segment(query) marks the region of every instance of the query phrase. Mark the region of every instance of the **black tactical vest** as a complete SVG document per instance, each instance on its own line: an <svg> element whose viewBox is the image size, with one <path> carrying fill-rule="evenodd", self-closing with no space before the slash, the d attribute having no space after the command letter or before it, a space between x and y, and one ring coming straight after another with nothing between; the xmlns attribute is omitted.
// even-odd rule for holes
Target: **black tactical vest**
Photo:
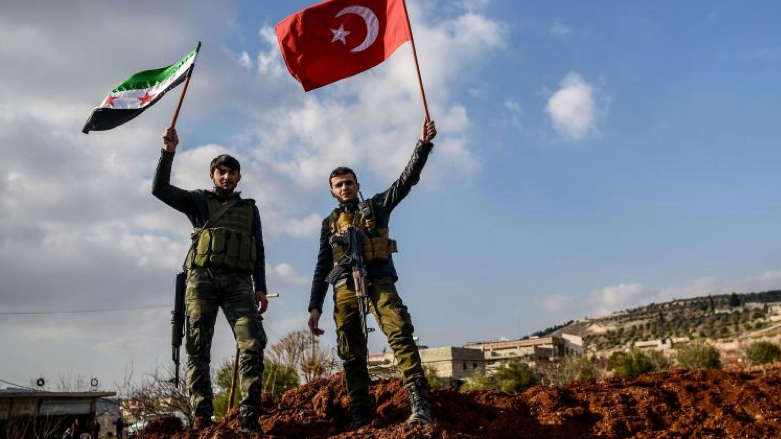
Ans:
<svg viewBox="0 0 781 439"><path fill-rule="evenodd" d="M383 228L376 228L372 213L367 217L361 209L351 212L346 212L336 208L329 217L329 226L331 233L335 236L341 236L348 227L352 226L359 230L366 230L366 237L362 240L363 246L363 257L365 262L380 261L386 261L390 259L390 255L397 252L397 245L395 240L389 239L389 230L387 227ZM348 250L345 245L336 244L332 247L334 264L337 264ZM366 200L369 204L370 212L373 212L374 208L370 200Z"/></svg>
<svg viewBox="0 0 781 439"><path fill-rule="evenodd" d="M254 206L254 200L240 200L215 220L212 219L226 207L218 201L214 193L206 192L209 220L204 228L194 228L192 235L193 242L186 259L185 268L189 269L194 267L209 268L220 268L250 274L254 272L257 255L256 243L252 233Z"/></svg>

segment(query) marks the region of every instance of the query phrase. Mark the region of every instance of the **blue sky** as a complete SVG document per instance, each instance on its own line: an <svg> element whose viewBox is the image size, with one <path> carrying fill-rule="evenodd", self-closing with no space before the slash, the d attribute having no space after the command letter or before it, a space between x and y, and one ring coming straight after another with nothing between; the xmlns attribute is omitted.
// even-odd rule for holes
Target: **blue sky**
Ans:
<svg viewBox="0 0 781 439"><path fill-rule="evenodd" d="M565 321L675 297L781 288L781 244L777 127L781 57L780 7L772 2L521 2L506 0L408 0L432 116L441 131L422 180L394 214L391 232L399 242L399 291L409 307L422 343L435 346L522 335ZM333 207L325 179L333 167L347 163L357 170L366 196L385 189L402 170L419 134L422 112L409 44L372 71L306 94L285 70L272 31L274 24L310 2L140 2L131 12L117 4L83 0L70 4L13 2L0 19L0 79L4 85L0 100L0 269L0 312L75 310L169 304L173 276L187 246L188 222L149 195L149 184L159 153L160 137L177 99L168 97L134 121L113 131L85 136L78 131L91 108L129 73L174 62L201 39L203 47L178 127L182 143L174 167L174 183L185 188L208 187L207 164L213 156L226 151L242 159L245 195L259 199L266 241L270 292L281 293L265 317L271 340L305 325L310 278L315 260L319 222ZM136 373L167 362L168 308L141 311L37 316L0 316L0 349L19 359L0 366L0 379L26 384L39 375L84 374L109 383L121 380L131 364ZM227 324L219 320L213 358L227 358L233 349ZM333 346L330 294L326 301L324 347ZM381 350L385 340L375 332L371 348Z"/></svg>

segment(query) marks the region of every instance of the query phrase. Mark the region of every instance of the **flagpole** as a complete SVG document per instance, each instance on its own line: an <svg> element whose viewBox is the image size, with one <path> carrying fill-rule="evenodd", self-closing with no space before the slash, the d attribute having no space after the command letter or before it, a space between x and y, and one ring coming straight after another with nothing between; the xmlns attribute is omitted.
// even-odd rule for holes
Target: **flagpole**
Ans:
<svg viewBox="0 0 781 439"><path fill-rule="evenodd" d="M190 80L192 72L194 68L195 64L194 64L189 67L182 91L171 123L169 128L175 128L175 127L183 102Z"/></svg>
<svg viewBox="0 0 781 439"><path fill-rule="evenodd" d="M430 121L430 117L427 102L418 60L415 43L408 12L405 0L401 0L403 5L407 22L413 54L421 94L426 118L426 121Z"/></svg>

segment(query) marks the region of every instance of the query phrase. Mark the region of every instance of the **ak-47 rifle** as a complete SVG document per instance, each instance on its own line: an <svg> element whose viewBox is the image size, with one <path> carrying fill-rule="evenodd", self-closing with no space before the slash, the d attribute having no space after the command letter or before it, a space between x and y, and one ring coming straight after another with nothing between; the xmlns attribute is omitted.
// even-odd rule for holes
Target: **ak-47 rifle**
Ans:
<svg viewBox="0 0 781 439"><path fill-rule="evenodd" d="M175 377L169 381L176 386L179 386L180 349L184 335L185 317L185 302L186 280L186 273L182 272L176 275L175 298L174 308L171 313L172 335L171 339L172 351L172 357L175 367Z"/></svg>
<svg viewBox="0 0 781 439"><path fill-rule="evenodd" d="M332 285L336 284L345 272L350 271L352 276L358 301L358 307L361 320L361 326L364 337L368 343L368 334L375 329L367 326L367 317L369 310L369 298L366 283L367 272L363 257L363 250L362 239L366 238L366 233L350 224L341 236L332 236L329 243L333 246L341 245L346 246L347 250L344 255L327 276L326 281Z"/></svg>

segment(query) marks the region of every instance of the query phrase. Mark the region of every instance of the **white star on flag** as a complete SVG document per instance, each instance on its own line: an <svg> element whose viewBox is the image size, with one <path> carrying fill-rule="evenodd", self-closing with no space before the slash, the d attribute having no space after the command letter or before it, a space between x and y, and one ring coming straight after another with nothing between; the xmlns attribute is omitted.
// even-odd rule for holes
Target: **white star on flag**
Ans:
<svg viewBox="0 0 781 439"><path fill-rule="evenodd" d="M343 25L339 25L341 26L337 29L330 29L334 35L332 41L331 40L332 43L338 40L342 42L342 43L346 45L346 38L350 33L349 31L345 31Z"/></svg>

